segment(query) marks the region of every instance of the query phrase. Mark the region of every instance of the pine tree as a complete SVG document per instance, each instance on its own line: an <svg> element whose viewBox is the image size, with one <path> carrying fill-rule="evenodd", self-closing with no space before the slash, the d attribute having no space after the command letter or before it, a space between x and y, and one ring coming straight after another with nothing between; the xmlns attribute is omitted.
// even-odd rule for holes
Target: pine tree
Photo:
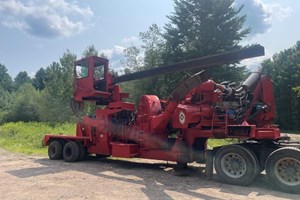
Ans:
<svg viewBox="0 0 300 200"><path fill-rule="evenodd" d="M171 63L203 56L219 53L237 48L240 41L250 32L249 28L242 29L247 16L239 16L242 7L236 9L233 5L234 1L232 0L183 0L175 0L175 12L169 16L170 22L165 27L166 32L164 36L166 40L166 51L165 62Z"/></svg>
<svg viewBox="0 0 300 200"><path fill-rule="evenodd" d="M27 83L31 83L32 81L30 77L28 75L26 71L23 71L19 72L17 76L16 76L14 80L14 85L16 91L21 85L23 85Z"/></svg>
<svg viewBox="0 0 300 200"><path fill-rule="evenodd" d="M33 77L32 83L35 88L35 89L40 91L44 89L45 87L45 83L47 80L46 75L46 71L42 68L40 68L36 73L34 79Z"/></svg>
<svg viewBox="0 0 300 200"><path fill-rule="evenodd" d="M12 79L9 74L8 75L7 68L5 66L0 63L0 87L1 87L5 90L11 92L13 89L13 83Z"/></svg>
<svg viewBox="0 0 300 200"><path fill-rule="evenodd" d="M174 0L175 10L169 17L170 22L166 24L164 37L166 41L165 51L163 56L164 64L170 64L199 57L210 55L232 50L240 47L239 42L250 32L250 28L242 28L247 17L239 15L242 8L235 8L233 4L234 0ZM235 81L243 78L245 67L237 68L235 65L231 66L224 66L221 68L208 69L209 75L215 79L213 80L220 81L226 80ZM183 73L179 73L175 74L164 76L165 91L169 94L178 81L183 77Z"/></svg>

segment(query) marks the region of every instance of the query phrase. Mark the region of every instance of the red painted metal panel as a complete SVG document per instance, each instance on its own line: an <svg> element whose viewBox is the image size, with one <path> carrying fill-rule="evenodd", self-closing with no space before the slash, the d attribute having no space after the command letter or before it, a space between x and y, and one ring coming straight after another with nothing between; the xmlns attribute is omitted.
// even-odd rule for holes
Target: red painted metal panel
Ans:
<svg viewBox="0 0 300 200"><path fill-rule="evenodd" d="M136 144L128 144L113 142L112 144L111 142L112 148L112 156L117 157L129 158L134 157L138 155L138 145Z"/></svg>
<svg viewBox="0 0 300 200"><path fill-rule="evenodd" d="M49 141L56 139L63 139L69 141L88 141L89 139L89 137L72 136L62 135L58 135L46 134L44 138L44 144L47 145L49 144Z"/></svg>
<svg viewBox="0 0 300 200"><path fill-rule="evenodd" d="M256 131L255 138L258 139L276 139L280 138L280 132L279 128L257 128Z"/></svg>

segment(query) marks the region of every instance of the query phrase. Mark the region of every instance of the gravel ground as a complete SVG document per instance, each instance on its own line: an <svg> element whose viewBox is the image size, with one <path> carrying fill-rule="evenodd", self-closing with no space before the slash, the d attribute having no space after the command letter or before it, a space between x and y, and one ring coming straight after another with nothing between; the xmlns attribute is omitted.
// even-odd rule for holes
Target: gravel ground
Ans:
<svg viewBox="0 0 300 200"><path fill-rule="evenodd" d="M74 163L67 163L63 161L52 161L45 157L29 156L13 153L0 149L0 200L26 199L30 200L55 199L153 199L218 199L234 199L238 200L245 199L300 199L299 195L283 193L272 189L272 183L268 182L266 175L262 174L256 178L250 186L244 187L225 184L218 181L215 175L211 180L207 180L203 172L203 166L190 165L187 171L183 174L179 174L174 171L174 164L161 161L157 161L141 159L124 160L116 159L98 159L92 157L85 161ZM299 136L291 136L300 140Z"/></svg>

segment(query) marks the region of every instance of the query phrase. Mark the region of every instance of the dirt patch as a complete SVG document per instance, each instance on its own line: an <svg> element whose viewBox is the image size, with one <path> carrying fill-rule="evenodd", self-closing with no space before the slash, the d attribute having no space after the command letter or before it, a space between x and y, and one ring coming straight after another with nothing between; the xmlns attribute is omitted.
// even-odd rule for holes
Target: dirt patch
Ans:
<svg viewBox="0 0 300 200"><path fill-rule="evenodd" d="M166 162L141 159L125 160L91 158L85 161L74 163L67 163L63 161L52 161L45 157L31 156L26 156L8 152L4 150L0 149L0 200L25 199L101 199L219 199L273 199L299 199L298 195L287 194L273 190L265 175L260 175L251 185L246 187L234 186L218 182L215 176L211 180L207 180L203 172L203 168L193 165L183 174L174 173L174 165Z"/></svg>
<svg viewBox="0 0 300 200"><path fill-rule="evenodd" d="M298 134L292 134L282 133L282 135L288 135L291 139L296 141L300 141L300 133Z"/></svg>

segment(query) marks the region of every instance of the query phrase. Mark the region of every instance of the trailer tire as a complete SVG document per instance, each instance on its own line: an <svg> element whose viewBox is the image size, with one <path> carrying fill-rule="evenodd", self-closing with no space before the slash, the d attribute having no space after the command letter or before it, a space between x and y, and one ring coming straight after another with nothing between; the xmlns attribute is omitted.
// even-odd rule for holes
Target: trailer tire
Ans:
<svg viewBox="0 0 300 200"><path fill-rule="evenodd" d="M79 146L76 142L70 141L66 143L63 149L63 157L66 162L74 162L78 161L79 157Z"/></svg>
<svg viewBox="0 0 300 200"><path fill-rule="evenodd" d="M48 147L48 155L51 160L57 160L62 159L63 155L63 148L61 143L57 140L52 140L54 141L51 141Z"/></svg>
<svg viewBox="0 0 300 200"><path fill-rule="evenodd" d="M80 142L78 143L79 149L79 156L78 160L81 161L85 159L87 155L87 150L85 146L81 143Z"/></svg>
<svg viewBox="0 0 300 200"><path fill-rule="evenodd" d="M216 153L214 161L215 165L215 169L220 180L230 184L239 185L247 185L251 183L256 176L258 171L258 163L257 159L254 154L251 150L243 146L239 145L228 145L220 148Z"/></svg>
<svg viewBox="0 0 300 200"><path fill-rule="evenodd" d="M272 183L275 183L275 186L283 191L287 192L296 193L300 193L300 149L293 147L284 147L276 150L271 153L267 159L265 170L266 168L266 173L268 177Z"/></svg>

